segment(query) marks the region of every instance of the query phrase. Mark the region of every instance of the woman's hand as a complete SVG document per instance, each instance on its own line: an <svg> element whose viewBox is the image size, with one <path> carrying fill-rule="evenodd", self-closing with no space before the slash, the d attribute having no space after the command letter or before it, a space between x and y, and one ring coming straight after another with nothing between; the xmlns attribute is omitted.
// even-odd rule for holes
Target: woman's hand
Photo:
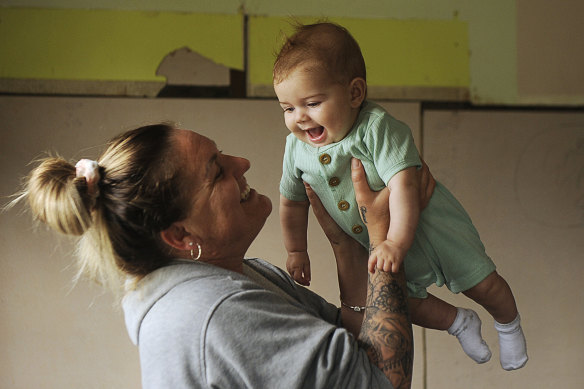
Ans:
<svg viewBox="0 0 584 389"><path fill-rule="evenodd" d="M323 231L333 247L344 244L353 244L354 241L358 246L358 243L347 235L337 224L334 220L328 213L320 200L308 183L304 183L307 195L311 206L312 206L313 212Z"/></svg>

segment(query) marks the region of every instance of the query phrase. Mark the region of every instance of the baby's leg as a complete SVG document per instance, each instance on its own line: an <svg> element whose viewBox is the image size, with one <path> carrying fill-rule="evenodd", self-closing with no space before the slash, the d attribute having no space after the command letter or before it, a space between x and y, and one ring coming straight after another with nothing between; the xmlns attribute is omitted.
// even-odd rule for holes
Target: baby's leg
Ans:
<svg viewBox="0 0 584 389"><path fill-rule="evenodd" d="M451 326L455 319L457 312L456 307L430 294L428 294L427 298L409 298L409 303L412 323L419 326L431 329L442 330L446 330Z"/></svg>
<svg viewBox="0 0 584 389"><path fill-rule="evenodd" d="M528 359L526 348L526 343L524 335L520 325L520 318L512 291L507 283L497 272L493 272L477 285L463 293L481 305L492 315L495 320L495 327L498 333L500 349L500 360L502 367L506 370L511 370L518 369L524 366Z"/></svg>
<svg viewBox="0 0 584 389"><path fill-rule="evenodd" d="M486 362L490 359L491 355L490 349L482 337L481 332L481 322L477 314L473 311L469 309L458 308L428 293L428 297L424 299L414 298L409 299L412 322L417 325L427 328L442 330L447 330L449 334L456 336L466 354L477 363L482 363Z"/></svg>
<svg viewBox="0 0 584 389"><path fill-rule="evenodd" d="M508 323L512 321L517 317L518 313L514 297L510 288L506 281L495 271L490 274L482 281L473 287L463 292L465 295L484 307L493 317L497 321L501 323Z"/></svg>

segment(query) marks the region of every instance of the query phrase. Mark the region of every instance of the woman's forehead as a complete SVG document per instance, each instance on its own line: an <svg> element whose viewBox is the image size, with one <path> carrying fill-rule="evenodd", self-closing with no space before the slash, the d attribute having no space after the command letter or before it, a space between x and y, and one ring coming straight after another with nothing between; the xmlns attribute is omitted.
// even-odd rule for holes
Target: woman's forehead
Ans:
<svg viewBox="0 0 584 389"><path fill-rule="evenodd" d="M214 141L193 131L187 130L178 130L177 134L178 146L183 157L182 157L186 164L186 168L198 176L207 176L212 167L215 163L218 153L217 147Z"/></svg>
<svg viewBox="0 0 584 389"><path fill-rule="evenodd" d="M181 148L189 154L196 153L198 154L213 153L218 149L214 141L208 138L193 131L189 130L181 129L177 129L177 136L178 142Z"/></svg>

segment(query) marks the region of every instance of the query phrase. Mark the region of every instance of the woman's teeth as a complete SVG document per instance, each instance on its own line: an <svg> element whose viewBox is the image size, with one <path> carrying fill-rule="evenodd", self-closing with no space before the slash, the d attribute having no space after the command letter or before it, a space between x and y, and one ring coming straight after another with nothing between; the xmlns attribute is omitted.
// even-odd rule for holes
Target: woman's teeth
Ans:
<svg viewBox="0 0 584 389"><path fill-rule="evenodd" d="M241 196L241 202L246 201L249 197L250 191L250 187L247 183L244 189L242 193L241 191L240 198Z"/></svg>

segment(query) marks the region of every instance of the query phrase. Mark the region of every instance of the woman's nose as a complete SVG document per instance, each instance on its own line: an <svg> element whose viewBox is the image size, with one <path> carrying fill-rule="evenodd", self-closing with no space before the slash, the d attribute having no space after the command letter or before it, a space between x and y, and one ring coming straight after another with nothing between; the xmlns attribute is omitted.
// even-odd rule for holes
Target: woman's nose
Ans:
<svg viewBox="0 0 584 389"><path fill-rule="evenodd" d="M236 157L232 156L232 164L234 175L238 176L238 177L243 175L250 167L250 162L248 159L241 157Z"/></svg>

